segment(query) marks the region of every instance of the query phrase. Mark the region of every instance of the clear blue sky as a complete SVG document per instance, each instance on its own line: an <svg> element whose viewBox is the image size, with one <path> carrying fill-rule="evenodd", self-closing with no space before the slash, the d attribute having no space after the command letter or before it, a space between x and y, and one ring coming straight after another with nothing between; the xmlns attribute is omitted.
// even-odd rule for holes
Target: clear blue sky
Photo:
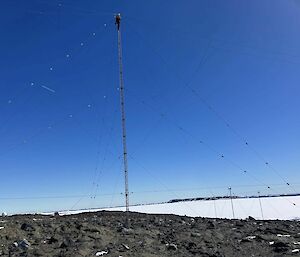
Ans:
<svg viewBox="0 0 300 257"><path fill-rule="evenodd" d="M231 185L236 194L268 192L262 184L273 185L289 181L298 191L300 157L299 79L300 69L300 4L297 0L230 1L156 1L99 1L33 0L27 1L5 0L1 2L0 29L0 65L1 69L0 120L0 170L1 176L0 211L20 212L104 206L123 204L123 183L121 156L121 138L118 83L117 38L113 17L116 12L122 12L123 45L129 160L129 178L132 203L164 201L173 198L227 193L226 187ZM293 193L292 187L274 186L272 193ZM269 162L281 176L276 175L254 151ZM238 185L258 185L255 187L238 187ZM244 137L251 147L247 146L240 137ZM213 107L212 111L201 99ZM20 197L26 199L2 199ZM229 129L223 118L231 125ZM249 176L241 171L247 169ZM59 196L68 198L46 198ZM91 200L87 195L97 197ZM40 199L31 199L35 197L47 197ZM177 192L164 192L172 189Z"/></svg>

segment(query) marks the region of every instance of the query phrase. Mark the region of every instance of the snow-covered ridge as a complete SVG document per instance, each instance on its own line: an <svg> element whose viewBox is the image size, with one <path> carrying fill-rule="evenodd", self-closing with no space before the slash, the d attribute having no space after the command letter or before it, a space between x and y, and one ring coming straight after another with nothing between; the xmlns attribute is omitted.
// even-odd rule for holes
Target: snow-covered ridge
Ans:
<svg viewBox="0 0 300 257"><path fill-rule="evenodd" d="M193 201L187 201L171 203L167 203L143 205L131 206L130 211L153 214L169 214L184 215L194 217L202 216L200 217L221 218L233 218L233 213L234 210L234 217L240 219L244 219L251 216L257 219L270 219L293 220L300 220L300 196L284 196L282 197L271 197L249 198L240 198L232 200L233 206L233 211L230 199L205 200ZM110 208L74 210L58 212L62 215L76 214L84 212L92 212L104 210L109 211L125 211L125 207L113 207L115 208ZM44 213L42 214L49 215L54 213ZM261 202L261 209L259 201Z"/></svg>

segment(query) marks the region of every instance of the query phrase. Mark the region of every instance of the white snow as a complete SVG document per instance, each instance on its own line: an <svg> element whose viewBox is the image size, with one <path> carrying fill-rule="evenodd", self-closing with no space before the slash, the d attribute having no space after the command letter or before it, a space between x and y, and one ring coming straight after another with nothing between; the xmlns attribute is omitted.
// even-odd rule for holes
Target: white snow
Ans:
<svg viewBox="0 0 300 257"><path fill-rule="evenodd" d="M288 235L277 234L277 237L290 237L290 235L286 234Z"/></svg>
<svg viewBox="0 0 300 257"><path fill-rule="evenodd" d="M251 240L256 238L256 236L247 236L246 239Z"/></svg>
<svg viewBox="0 0 300 257"><path fill-rule="evenodd" d="M98 252L94 255L98 256L102 256L108 254L108 252L106 251L102 251Z"/></svg>
<svg viewBox="0 0 300 257"><path fill-rule="evenodd" d="M234 217L240 219L244 219L250 216L254 217L256 219L267 219L296 220L300 220L300 196L286 196L284 197L270 197L260 198L262 206L263 214L261 211L258 198L249 198L233 199ZM171 203L154 204L134 206L130 206L130 211L153 214L169 214L184 215L194 217L227 218L231 219L233 216L230 199L218 199L220 200L198 201L191 201ZM109 208L69 211L58 212L62 215L73 214L85 212L93 212L102 210L111 211L125 211L125 207L117 207L113 208ZM54 214L52 213L42 213L47 215ZM297 205L293 205L294 202Z"/></svg>

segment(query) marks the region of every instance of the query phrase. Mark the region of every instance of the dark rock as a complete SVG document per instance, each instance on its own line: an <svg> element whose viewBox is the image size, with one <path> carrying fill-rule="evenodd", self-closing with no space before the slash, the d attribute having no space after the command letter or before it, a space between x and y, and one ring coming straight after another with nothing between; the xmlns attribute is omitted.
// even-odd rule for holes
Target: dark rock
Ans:
<svg viewBox="0 0 300 257"><path fill-rule="evenodd" d="M124 244L122 244L122 247L126 250L130 250L130 247L128 245Z"/></svg>
<svg viewBox="0 0 300 257"><path fill-rule="evenodd" d="M214 222L213 221L209 221L208 223L208 227L206 228L210 229L214 229L216 226Z"/></svg>
<svg viewBox="0 0 300 257"><path fill-rule="evenodd" d="M18 242L18 247L19 247L24 250L28 249L30 247L30 243L25 239L22 240Z"/></svg>
<svg viewBox="0 0 300 257"><path fill-rule="evenodd" d="M236 226L239 227L243 227L244 225L245 224L241 221L240 220L236 221Z"/></svg>
<svg viewBox="0 0 300 257"><path fill-rule="evenodd" d="M31 225L27 223L23 223L21 226L21 229L25 231L30 232L35 231L35 228Z"/></svg>
<svg viewBox="0 0 300 257"><path fill-rule="evenodd" d="M72 247L74 245L74 241L69 238L65 238L61 244L60 243L60 248L65 248Z"/></svg>
<svg viewBox="0 0 300 257"><path fill-rule="evenodd" d="M91 228L85 228L84 231L94 233L100 233L101 231L97 228L93 227Z"/></svg>
<svg viewBox="0 0 300 257"><path fill-rule="evenodd" d="M167 250L171 250L176 251L178 248L176 244L172 243L170 244L166 244L166 246Z"/></svg>
<svg viewBox="0 0 300 257"><path fill-rule="evenodd" d="M201 234L196 232L192 232L191 235L191 237L201 237Z"/></svg>
<svg viewBox="0 0 300 257"><path fill-rule="evenodd" d="M287 252L289 248L289 245L286 243L279 241L277 242L276 242L271 246L274 248L274 252L280 253L283 252Z"/></svg>
<svg viewBox="0 0 300 257"><path fill-rule="evenodd" d="M46 242L49 244L57 243L58 241L59 240L54 237L52 235L51 237L47 238Z"/></svg>
<svg viewBox="0 0 300 257"><path fill-rule="evenodd" d="M134 230L130 228L124 228L123 227L122 232L127 235L134 234Z"/></svg>
<svg viewBox="0 0 300 257"><path fill-rule="evenodd" d="M300 223L295 221L262 221L218 219L196 218L192 223L190 217L182 217L174 215L148 215L137 213L129 213L131 220L130 229L126 228L124 221L125 217L123 212L106 212L84 213L78 215L62 216L58 218L51 216L45 216L19 215L1 218L0 225L6 227L0 231L0 256L18 257L22 256L35 257L48 257L95 256L95 253L104 250L109 252L108 256L113 256L135 257L139 256L214 257L226 257L255 256L272 257L295 256L299 253L292 253L293 249L298 248L296 244L300 240L296 239L300 234ZM30 243L26 243L19 241L25 237ZM290 237L283 237L289 233ZM156 221L156 225L150 221ZM194 227L188 225L193 223ZM279 234L284 236L277 236Z"/></svg>

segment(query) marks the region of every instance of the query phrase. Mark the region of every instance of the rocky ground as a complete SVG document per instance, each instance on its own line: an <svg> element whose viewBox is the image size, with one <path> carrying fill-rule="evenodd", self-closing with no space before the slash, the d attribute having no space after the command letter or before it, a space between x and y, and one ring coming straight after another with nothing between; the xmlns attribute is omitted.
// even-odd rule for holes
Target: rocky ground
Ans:
<svg viewBox="0 0 300 257"><path fill-rule="evenodd" d="M66 216L20 215L0 218L0 256L90 256L121 257L137 256L141 257L172 256L235 257L265 256L300 256L300 222L294 221L258 221L251 218L246 220L235 220L194 218L171 215L153 215L130 213L130 224L128 229L124 225L124 214L119 212L97 212Z"/></svg>

